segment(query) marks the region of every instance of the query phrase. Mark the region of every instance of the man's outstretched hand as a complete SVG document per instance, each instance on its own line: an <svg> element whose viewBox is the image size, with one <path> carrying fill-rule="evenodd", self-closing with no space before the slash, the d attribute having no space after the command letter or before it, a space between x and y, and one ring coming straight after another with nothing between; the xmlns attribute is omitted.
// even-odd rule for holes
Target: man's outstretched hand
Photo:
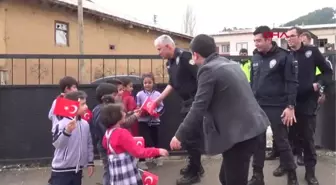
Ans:
<svg viewBox="0 0 336 185"><path fill-rule="evenodd" d="M178 150L182 148L181 146L181 142L174 136L171 141L170 144L171 149L174 150Z"/></svg>

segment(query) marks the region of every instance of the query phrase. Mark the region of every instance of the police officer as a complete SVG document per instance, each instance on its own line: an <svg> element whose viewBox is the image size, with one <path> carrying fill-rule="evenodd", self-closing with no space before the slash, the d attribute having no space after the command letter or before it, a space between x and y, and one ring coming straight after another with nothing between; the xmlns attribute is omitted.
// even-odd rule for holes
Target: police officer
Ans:
<svg viewBox="0 0 336 185"><path fill-rule="evenodd" d="M303 44L303 45L308 46L314 46L311 43L311 36L309 32L303 32L300 36L301 40ZM322 104L325 100L325 95L323 91L324 91L324 87L321 87L320 94L320 96L318 100L318 104ZM316 71L315 76L316 74L316 79L317 81L320 80L321 72L319 68L317 67L316 66ZM330 61L326 58L326 61L330 68L332 69L332 65Z"/></svg>
<svg viewBox="0 0 336 185"><path fill-rule="evenodd" d="M154 44L159 53L160 56L168 60L166 64L169 75L169 81L167 86L163 92L162 92L161 96L157 98L156 103L160 102L165 98L174 90L176 91L183 100L181 112L184 118L189 111L197 91L197 73L198 67L191 61L192 57L191 53L175 47L175 44L171 37L167 35L162 35L154 41ZM200 181L200 176L204 174L204 170L201 164L201 153L202 133L198 132L192 136L194 137L187 143L183 143L184 146L188 153L189 160L189 164L187 166L180 170L180 174L184 176L177 180L177 185L184 185L196 183ZM201 129L202 125L202 119L200 122L194 124L198 124Z"/></svg>
<svg viewBox="0 0 336 185"><path fill-rule="evenodd" d="M247 78L248 82L250 82L250 77L251 61L247 58L248 56L248 50L244 48L242 48L239 53L239 56L247 57L242 59L241 58L240 65L241 63L241 67Z"/></svg>
<svg viewBox="0 0 336 185"><path fill-rule="evenodd" d="M251 71L251 87L258 102L267 115L271 123L271 127L275 141L277 144L277 148L280 154L280 162L288 172L288 176L287 185L298 185L298 182L296 174L296 166L288 139L288 133L287 128L295 123L294 107L296 103L297 84L297 63L287 50L278 47L276 43L272 41L272 38L265 38L263 33L268 33L272 30L267 26L260 26L253 32L256 49L253 53ZM259 142L258 146L254 154L253 163L253 175L248 184L251 185L264 185L263 170L265 157L266 143L266 132Z"/></svg>
<svg viewBox="0 0 336 185"><path fill-rule="evenodd" d="M303 151L302 142L303 139L299 137L298 132L297 130L296 132L296 127L291 127L289 130L289 139L292 145L293 153L293 154L297 156L297 161L296 163L300 166L304 166ZM319 109L320 105L321 104L323 103L325 99L324 91L324 87L323 85L320 89L319 97L317 101L318 105L318 107L316 108L315 115ZM315 82L319 81L322 73L318 67L316 67L315 77ZM326 61L329 67L332 69L332 65L330 61L326 59ZM305 45L304 41L303 44Z"/></svg>
<svg viewBox="0 0 336 185"><path fill-rule="evenodd" d="M240 60L241 67L247 78L248 82L250 82L250 80L251 60L248 59L248 58L244 58ZM274 139L273 140L273 144L272 149L271 151L266 153L265 161L266 160L273 160L279 157L279 153L276 149L276 145ZM242 48L239 53L239 56L242 56L247 57L248 55L248 50L244 48Z"/></svg>
<svg viewBox="0 0 336 185"><path fill-rule="evenodd" d="M317 47L313 46L307 46L303 45L299 36L303 33L302 29L294 27L287 31L287 35L289 36L288 43L290 47L291 51L298 62L299 70L298 78L299 82L296 111L297 124L293 125L297 128L298 134L302 139L302 145L304 152L304 162L306 171L305 178L309 185L319 185L318 181L315 175L315 167L317 162L314 138L316 123L316 116L315 114L317 106L317 101L321 87L324 86L328 86L332 79L332 70ZM321 73L319 80L315 82L316 67L318 67Z"/></svg>

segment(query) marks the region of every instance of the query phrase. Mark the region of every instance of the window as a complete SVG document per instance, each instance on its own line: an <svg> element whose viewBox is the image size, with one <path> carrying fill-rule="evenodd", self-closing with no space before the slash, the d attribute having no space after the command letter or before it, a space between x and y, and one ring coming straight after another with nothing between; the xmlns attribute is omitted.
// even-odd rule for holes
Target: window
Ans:
<svg viewBox="0 0 336 185"><path fill-rule="evenodd" d="M55 44L59 46L69 46L69 24L64 22L56 21L55 24Z"/></svg>
<svg viewBox="0 0 336 185"><path fill-rule="evenodd" d="M219 53L219 48L220 47L216 46L216 52Z"/></svg>
<svg viewBox="0 0 336 185"><path fill-rule="evenodd" d="M318 39L318 47L323 47L328 43L328 39Z"/></svg>
<svg viewBox="0 0 336 185"><path fill-rule="evenodd" d="M242 42L240 43L236 43L236 51L238 52L243 48L248 50L248 43L246 42Z"/></svg>
<svg viewBox="0 0 336 185"><path fill-rule="evenodd" d="M230 53L230 44L228 43L221 45L221 52L224 53Z"/></svg>

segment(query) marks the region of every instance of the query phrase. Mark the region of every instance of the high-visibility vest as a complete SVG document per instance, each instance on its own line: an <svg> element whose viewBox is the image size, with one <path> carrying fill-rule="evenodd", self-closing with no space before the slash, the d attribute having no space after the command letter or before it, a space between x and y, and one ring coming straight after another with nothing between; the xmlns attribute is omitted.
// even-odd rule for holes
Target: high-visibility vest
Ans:
<svg viewBox="0 0 336 185"><path fill-rule="evenodd" d="M246 76L247 79L249 83L250 81L250 74L251 66L251 62L249 59L245 64L241 64L241 67Z"/></svg>
<svg viewBox="0 0 336 185"><path fill-rule="evenodd" d="M329 61L327 57L326 58L326 62L329 66L332 70L333 68L332 63ZM316 73L315 74L316 76L321 74L321 72L319 68L317 66L316 68Z"/></svg>
<svg viewBox="0 0 336 185"><path fill-rule="evenodd" d="M321 74L321 72L317 66L316 69L316 73L315 74L316 76Z"/></svg>

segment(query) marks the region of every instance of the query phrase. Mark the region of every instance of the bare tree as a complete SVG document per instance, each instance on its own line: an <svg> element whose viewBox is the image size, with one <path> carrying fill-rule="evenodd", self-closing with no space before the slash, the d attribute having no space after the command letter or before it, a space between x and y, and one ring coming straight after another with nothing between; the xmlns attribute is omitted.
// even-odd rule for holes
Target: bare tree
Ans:
<svg viewBox="0 0 336 185"><path fill-rule="evenodd" d="M183 25L183 32L192 36L195 34L196 18L194 14L193 9L192 7L188 5L184 16Z"/></svg>

